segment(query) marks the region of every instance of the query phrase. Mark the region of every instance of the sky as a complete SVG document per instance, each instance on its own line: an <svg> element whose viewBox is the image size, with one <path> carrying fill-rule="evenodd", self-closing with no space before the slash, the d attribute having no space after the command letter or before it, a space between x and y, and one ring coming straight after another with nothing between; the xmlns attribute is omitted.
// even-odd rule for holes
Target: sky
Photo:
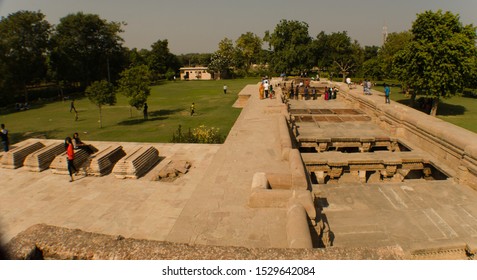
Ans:
<svg viewBox="0 0 477 280"><path fill-rule="evenodd" d="M124 45L129 48L147 49L158 40L168 40L170 51L175 54L196 53L211 53L216 51L221 40L227 38L235 41L240 35L250 31L262 38L267 30L272 32L281 19L302 21L309 25L309 35L314 37L323 30L327 33L346 31L351 38L358 41L362 46L382 45L383 28L385 24L389 33L409 30L417 14L430 10L435 11L439 9L459 14L462 23L477 25L477 0L272 0L119 0L0 0L0 18L20 10L41 11L52 25L59 24L59 19L69 14L80 12L97 14L108 21L125 22L124 31L120 36L125 40Z"/></svg>

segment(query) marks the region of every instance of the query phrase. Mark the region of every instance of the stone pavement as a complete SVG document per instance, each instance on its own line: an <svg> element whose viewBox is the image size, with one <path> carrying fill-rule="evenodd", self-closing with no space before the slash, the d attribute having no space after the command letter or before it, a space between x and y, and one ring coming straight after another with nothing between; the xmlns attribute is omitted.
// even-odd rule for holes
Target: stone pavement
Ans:
<svg viewBox="0 0 477 280"><path fill-rule="evenodd" d="M3 244L31 225L40 223L107 234L118 235L135 238L143 238L157 240L165 240L181 212L217 151L221 145L137 143L118 143L128 152L140 145L152 145L158 149L162 161L141 179L118 179L112 174L103 177L83 176L81 171L74 182L69 183L69 176L53 174L50 169L40 172L30 172L24 167L12 170L0 167L0 176L2 183L0 190L0 227ZM183 160L191 161L192 167L188 173L172 182L163 182L151 181L151 177L172 159L176 161ZM87 141L100 150L107 147L110 143Z"/></svg>
<svg viewBox="0 0 477 280"><path fill-rule="evenodd" d="M281 111L276 109L280 104L278 99L258 100L258 85L249 85L240 93L251 96L247 104L223 145L116 143L125 147L126 153L138 145L152 145L158 149L163 161L144 177L137 180L119 180L111 174L106 176L78 178L74 183L68 183L68 177L63 175L53 175L49 169L40 173L28 172L24 167L13 170L0 168L0 176L3 182L0 192L0 224L4 243L30 226L39 223L127 237L200 244L209 244L251 247L287 247L286 224L286 209L256 209L247 207L253 175L257 172L289 173L289 164L281 159L281 155L276 116ZM189 160L192 164L191 171L172 183L150 181L150 174L156 173L162 164L170 160ZM111 144L106 142L88 142L100 149Z"/></svg>

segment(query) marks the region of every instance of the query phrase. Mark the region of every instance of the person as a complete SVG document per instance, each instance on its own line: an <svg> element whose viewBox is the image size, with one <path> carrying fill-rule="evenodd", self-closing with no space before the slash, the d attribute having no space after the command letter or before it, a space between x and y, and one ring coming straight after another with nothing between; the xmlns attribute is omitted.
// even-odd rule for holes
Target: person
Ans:
<svg viewBox="0 0 477 280"><path fill-rule="evenodd" d="M73 146L75 150L81 149L86 151L89 154L93 154L94 152L92 148L88 145L82 142L80 138L79 139L79 135L76 131L73 135L73 139L72 140Z"/></svg>
<svg viewBox="0 0 477 280"><path fill-rule="evenodd" d="M328 88L326 85L324 92L325 90L324 94L324 98L325 100L329 100L329 93Z"/></svg>
<svg viewBox="0 0 477 280"><path fill-rule="evenodd" d="M5 124L1 124L1 129L0 134L3 147L5 153L9 151L9 140L8 131L5 127Z"/></svg>
<svg viewBox="0 0 477 280"><path fill-rule="evenodd" d="M314 87L312 87L312 94L313 100L316 100L317 99L317 95L316 88Z"/></svg>
<svg viewBox="0 0 477 280"><path fill-rule="evenodd" d="M335 86L333 89L333 99L336 99L338 91L338 88Z"/></svg>
<svg viewBox="0 0 477 280"><path fill-rule="evenodd" d="M224 94L228 93L227 92L227 85L224 85L223 88Z"/></svg>
<svg viewBox="0 0 477 280"><path fill-rule="evenodd" d="M269 87L269 95L270 99L272 99L274 95L274 92L272 84L270 84Z"/></svg>
<svg viewBox="0 0 477 280"><path fill-rule="evenodd" d="M367 81L366 78L362 84L363 88L363 92L365 96L367 93Z"/></svg>
<svg viewBox="0 0 477 280"><path fill-rule="evenodd" d="M331 86L328 88L329 93L328 97L329 95L329 100L334 99L333 96L333 89Z"/></svg>
<svg viewBox="0 0 477 280"><path fill-rule="evenodd" d="M372 85L371 81L367 81L368 96L369 95L373 94L371 92L371 90Z"/></svg>
<svg viewBox="0 0 477 280"><path fill-rule="evenodd" d="M391 94L390 88L385 82L384 84L385 98L385 102L386 104L390 104L390 92Z"/></svg>
<svg viewBox="0 0 477 280"><path fill-rule="evenodd" d="M190 115L192 116L195 112L195 105L193 102L190 107Z"/></svg>
<svg viewBox="0 0 477 280"><path fill-rule="evenodd" d="M308 86L305 86L304 91L304 100L307 100L308 98L309 91Z"/></svg>
<svg viewBox="0 0 477 280"><path fill-rule="evenodd" d="M348 86L348 88L351 88L351 78L349 77L346 78L346 83Z"/></svg>
<svg viewBox="0 0 477 280"><path fill-rule="evenodd" d="M269 92L269 88L270 86L268 80L265 80L264 83L264 88L265 98L268 98Z"/></svg>
<svg viewBox="0 0 477 280"><path fill-rule="evenodd" d="M260 83L259 90L259 96L261 100L264 99L264 87L263 83Z"/></svg>
<svg viewBox="0 0 477 280"><path fill-rule="evenodd" d="M74 165L74 156L75 158L73 143L72 144L72 140L70 137L66 137L65 142L65 146L67 157L67 167L69 174L70 178L70 182L74 182L73 173L77 173L77 170L75 166Z"/></svg>
<svg viewBox="0 0 477 280"><path fill-rule="evenodd" d="M70 114L73 110L76 114L77 112L77 111L74 104L75 100L73 98L70 104Z"/></svg>
<svg viewBox="0 0 477 280"><path fill-rule="evenodd" d="M145 121L146 120L148 120L148 107L147 103L144 103L143 112Z"/></svg>

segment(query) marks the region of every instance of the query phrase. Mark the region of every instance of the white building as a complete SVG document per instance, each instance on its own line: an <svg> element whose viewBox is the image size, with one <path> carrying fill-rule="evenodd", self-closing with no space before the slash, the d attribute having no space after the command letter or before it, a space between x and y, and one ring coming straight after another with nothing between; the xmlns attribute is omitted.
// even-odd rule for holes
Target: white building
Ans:
<svg viewBox="0 0 477 280"><path fill-rule="evenodd" d="M207 67L183 67L181 68L180 69L180 76L181 80L210 80L214 79L214 74L209 72Z"/></svg>

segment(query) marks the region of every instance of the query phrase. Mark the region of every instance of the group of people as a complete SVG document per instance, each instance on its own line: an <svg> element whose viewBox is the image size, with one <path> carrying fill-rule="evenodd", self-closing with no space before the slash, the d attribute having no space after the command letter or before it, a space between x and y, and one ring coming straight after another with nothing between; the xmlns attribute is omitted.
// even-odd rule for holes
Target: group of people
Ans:
<svg viewBox="0 0 477 280"><path fill-rule="evenodd" d="M65 147L67 158L67 167L69 174L70 178L70 182L73 182L74 180L73 174L77 174L78 170L74 164L75 154L75 150L77 150L81 149L85 151L89 154L95 153L92 147L82 142L77 132L73 133L73 138L69 137L65 137Z"/></svg>
<svg viewBox="0 0 477 280"><path fill-rule="evenodd" d="M325 87L324 98L326 100L336 99L338 91L339 91L337 87L335 86L333 87Z"/></svg>
<svg viewBox="0 0 477 280"><path fill-rule="evenodd" d="M268 78L269 77L263 77L259 87L259 97L260 99L269 98L271 99L274 98L275 94L273 87L270 82Z"/></svg>

